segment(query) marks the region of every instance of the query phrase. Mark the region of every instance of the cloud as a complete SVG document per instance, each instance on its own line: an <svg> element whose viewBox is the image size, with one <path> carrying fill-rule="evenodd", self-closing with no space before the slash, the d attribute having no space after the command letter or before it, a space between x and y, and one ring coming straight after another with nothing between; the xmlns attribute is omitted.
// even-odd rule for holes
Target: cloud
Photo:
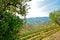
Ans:
<svg viewBox="0 0 60 40"><path fill-rule="evenodd" d="M28 10L29 13L27 14L27 18L30 17L39 17L40 16L39 12L40 14L38 7L37 8L36 3L40 1L41 2L45 0L32 0L32 1L27 4L30 5L31 9Z"/></svg>
<svg viewBox="0 0 60 40"><path fill-rule="evenodd" d="M28 10L29 14L28 12L26 17L28 18L31 17L48 17L49 16L49 12L54 11L52 10L58 9L58 6L54 4L57 4L57 0L54 0L52 3L50 0L47 1L47 4L45 0L33 0L27 4L31 5L29 6L32 8ZM38 8L37 4L38 6L41 2L42 3L42 1L44 5L41 7L40 5ZM49 4L48 1L49 1L51 2ZM45 1L46 4L44 4ZM38 4L39 1L40 3ZM59 7L60 7L60 6L59 5ZM42 5L42 4L41 4L41 5Z"/></svg>
<svg viewBox="0 0 60 40"><path fill-rule="evenodd" d="M43 10L53 7L51 6L56 6L54 5L56 2L55 0L54 2L47 4L46 4L43 6L39 8Z"/></svg>

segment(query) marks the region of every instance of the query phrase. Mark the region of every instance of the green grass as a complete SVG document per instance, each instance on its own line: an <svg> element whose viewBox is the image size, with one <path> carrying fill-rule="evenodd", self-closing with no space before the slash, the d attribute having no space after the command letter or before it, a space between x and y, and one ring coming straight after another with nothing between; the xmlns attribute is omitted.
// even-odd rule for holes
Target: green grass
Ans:
<svg viewBox="0 0 60 40"><path fill-rule="evenodd" d="M40 29L31 31L23 34L21 36L22 40L25 40L33 37L37 35L39 35L43 30L44 33L54 29L60 28L56 26L51 26L53 27L41 27ZM45 35L48 35L44 37L46 37L52 34L53 33L48 33ZM37 38L40 39L45 38L43 37L39 37L41 38Z"/></svg>
<svg viewBox="0 0 60 40"><path fill-rule="evenodd" d="M23 34L21 34L21 37L24 37L31 34L39 32L43 30L45 32L46 32L55 28L58 28L54 26L54 27L47 28L45 27L41 27L40 29L27 32Z"/></svg>

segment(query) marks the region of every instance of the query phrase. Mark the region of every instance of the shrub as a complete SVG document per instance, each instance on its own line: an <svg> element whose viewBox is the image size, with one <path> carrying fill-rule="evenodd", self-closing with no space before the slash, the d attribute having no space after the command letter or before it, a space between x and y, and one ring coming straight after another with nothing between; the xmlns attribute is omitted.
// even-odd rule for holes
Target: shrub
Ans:
<svg viewBox="0 0 60 40"><path fill-rule="evenodd" d="M20 40L20 31L23 24L23 20L19 18L19 17L14 14L5 12L6 13L0 13L0 40Z"/></svg>

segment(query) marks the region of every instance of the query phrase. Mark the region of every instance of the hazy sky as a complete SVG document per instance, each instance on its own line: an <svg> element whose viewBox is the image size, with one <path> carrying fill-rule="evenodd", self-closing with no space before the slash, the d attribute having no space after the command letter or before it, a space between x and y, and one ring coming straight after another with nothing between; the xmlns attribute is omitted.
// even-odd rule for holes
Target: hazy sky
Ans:
<svg viewBox="0 0 60 40"><path fill-rule="evenodd" d="M31 9L28 10L29 13L27 13L27 18L34 17L48 17L50 12L56 10L60 8L60 0L33 0L30 2L28 2L28 5L30 5Z"/></svg>

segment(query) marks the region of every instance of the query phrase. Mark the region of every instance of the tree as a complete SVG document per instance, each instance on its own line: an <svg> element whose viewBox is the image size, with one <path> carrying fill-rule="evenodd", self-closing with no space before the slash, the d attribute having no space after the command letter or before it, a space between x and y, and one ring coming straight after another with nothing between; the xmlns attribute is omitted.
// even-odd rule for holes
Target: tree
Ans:
<svg viewBox="0 0 60 40"><path fill-rule="evenodd" d="M26 10L27 5L26 2L31 0L0 0L0 40L20 40L20 31L23 24L23 21L25 21L17 16L16 17L16 13L22 15L22 16L26 16L26 14L27 10L26 12L27 8Z"/></svg>
<svg viewBox="0 0 60 40"><path fill-rule="evenodd" d="M26 6L27 6L26 2L31 0L0 0L0 12L5 11L13 12L17 12L17 13L22 15L26 15L26 9L27 11Z"/></svg>
<svg viewBox="0 0 60 40"><path fill-rule="evenodd" d="M60 26L60 10L56 11L50 13L50 17L54 22Z"/></svg>

